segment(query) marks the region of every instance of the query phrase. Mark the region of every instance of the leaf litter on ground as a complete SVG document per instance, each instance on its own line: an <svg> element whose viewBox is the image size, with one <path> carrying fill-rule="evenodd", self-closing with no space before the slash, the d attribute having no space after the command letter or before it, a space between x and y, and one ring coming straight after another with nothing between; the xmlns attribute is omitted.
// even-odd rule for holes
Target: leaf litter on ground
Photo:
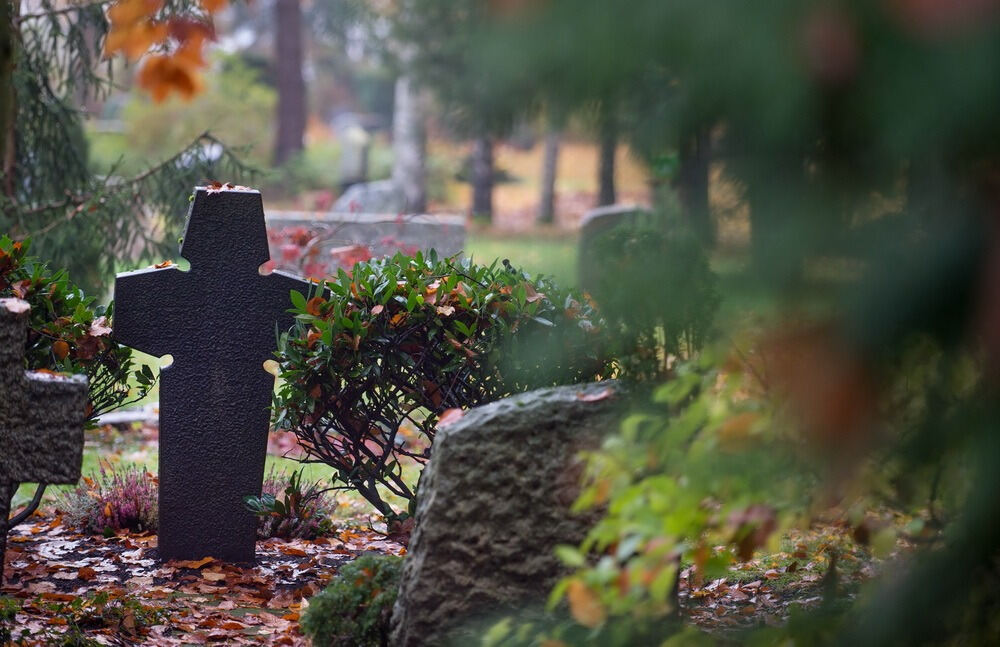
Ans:
<svg viewBox="0 0 1000 647"><path fill-rule="evenodd" d="M137 640L150 645L202 644L206 643L300 645L307 644L298 627L299 614L308 598L322 590L342 565L367 552L404 555L404 546L362 526L363 522L317 540L264 540L257 543L257 565L226 564L213 559L158 562L155 535L120 534L109 538L81 535L66 528L58 517L37 519L10 531L4 581L0 593L20 600L21 608L14 618L13 635L25 644L45 643L48 637L76 630L97 644L115 644ZM106 614L107 602L95 603L95 596L115 602L122 612Z"/></svg>

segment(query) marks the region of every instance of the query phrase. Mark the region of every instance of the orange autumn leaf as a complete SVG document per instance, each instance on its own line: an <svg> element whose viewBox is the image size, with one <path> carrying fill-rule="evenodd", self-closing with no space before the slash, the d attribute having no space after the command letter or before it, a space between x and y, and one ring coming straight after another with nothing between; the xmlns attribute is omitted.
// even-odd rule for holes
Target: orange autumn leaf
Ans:
<svg viewBox="0 0 1000 647"><path fill-rule="evenodd" d="M128 27L113 29L108 35L105 41L105 55L110 56L120 51L130 62L136 60L146 53L154 45L160 43L166 39L168 34L167 26L163 24L142 22Z"/></svg>
<svg viewBox="0 0 1000 647"><path fill-rule="evenodd" d="M193 65L184 62L180 62L172 56L164 55L157 55L147 59L137 77L137 81L140 86L151 94L155 102L163 102L171 92L177 92L182 98L189 100L201 90L203 84L200 75Z"/></svg>
<svg viewBox="0 0 1000 647"><path fill-rule="evenodd" d="M104 507L103 512L105 516L110 518L113 515L110 503L106 503Z"/></svg>
<svg viewBox="0 0 1000 647"><path fill-rule="evenodd" d="M69 352L69 347L68 343L62 340L57 340L59 341L54 342L52 346L53 354L60 360L65 359Z"/></svg>
<svg viewBox="0 0 1000 647"><path fill-rule="evenodd" d="M324 298L317 296L310 299L307 304L306 310L308 314L315 316L321 316L321 308L327 302Z"/></svg>
<svg viewBox="0 0 1000 647"><path fill-rule="evenodd" d="M228 3L228 0L200 0L200 4L204 10L210 13L217 13L226 7Z"/></svg>
<svg viewBox="0 0 1000 647"><path fill-rule="evenodd" d="M178 568L182 568L199 569L212 562L217 561L212 557L206 557L199 560L181 560L168 562L169 565Z"/></svg>
<svg viewBox="0 0 1000 647"><path fill-rule="evenodd" d="M580 580L576 579L570 581L567 592L571 615L578 623L589 628L595 628L601 625L606 619L606 613L600 601L592 590Z"/></svg>
<svg viewBox="0 0 1000 647"><path fill-rule="evenodd" d="M108 11L108 17L113 27L125 25L131 25L143 20L150 18L162 7L162 0L121 0L113 5Z"/></svg>

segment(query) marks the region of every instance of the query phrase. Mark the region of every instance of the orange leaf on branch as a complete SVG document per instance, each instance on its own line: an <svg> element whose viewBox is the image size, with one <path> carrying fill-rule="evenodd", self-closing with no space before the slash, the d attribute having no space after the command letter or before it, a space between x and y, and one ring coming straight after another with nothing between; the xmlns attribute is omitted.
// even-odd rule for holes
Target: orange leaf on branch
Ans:
<svg viewBox="0 0 1000 647"><path fill-rule="evenodd" d="M167 55L159 55L148 58L139 73L137 79L139 85L151 94L154 101L163 102L171 92L175 91L186 99L192 98L202 89L203 84L196 67L189 62Z"/></svg>

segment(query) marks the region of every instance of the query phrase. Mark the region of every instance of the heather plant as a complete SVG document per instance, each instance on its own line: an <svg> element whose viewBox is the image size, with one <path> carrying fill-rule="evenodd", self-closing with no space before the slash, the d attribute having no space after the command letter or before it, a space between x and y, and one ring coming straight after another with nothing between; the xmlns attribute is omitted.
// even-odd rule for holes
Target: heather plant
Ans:
<svg viewBox="0 0 1000 647"><path fill-rule="evenodd" d="M615 367L604 351L601 321L587 301L541 277L532 277L504 262L483 266L466 259L442 259L418 252L414 257L400 255L356 264L350 274L342 270L309 296L291 292L296 325L280 338L278 355L283 383L276 396L276 427L294 431L310 459L333 467L336 487L355 490L391 521L401 516L383 497L385 491L412 503L416 489L404 476L403 463L428 461L438 419L446 410L473 407L515 393L549 385L594 380L611 374ZM415 429L416 441L404 441L399 430L404 424Z"/></svg>
<svg viewBox="0 0 1000 647"><path fill-rule="evenodd" d="M63 514L64 523L85 533L110 535L119 531L142 532L155 532L157 528L158 512L157 499L158 479L144 470L134 467L121 468L102 465L98 476L84 477L79 485L61 496L57 503L57 509Z"/></svg>
<svg viewBox="0 0 1000 647"><path fill-rule="evenodd" d="M301 469L290 476L272 469L264 481L260 497L248 496L244 498L245 505L258 517L258 536L263 539L271 538L294 539L312 539L328 534L333 526L331 518L335 505L322 488L319 482L303 482Z"/></svg>
<svg viewBox="0 0 1000 647"><path fill-rule="evenodd" d="M310 599L301 622L303 631L317 647L384 647L388 644L391 614L397 595L403 559L393 555L366 555L343 566L327 588L322 592Z"/></svg>
<svg viewBox="0 0 1000 647"><path fill-rule="evenodd" d="M82 290L72 283L65 271L52 271L44 263L27 255L31 241L15 242L5 236L0 238L0 297L15 297L27 301L31 306L25 353L28 369L87 374L89 387L88 420L93 420L101 414L143 397L157 380L148 366L134 366L132 350L111 340L113 304L105 307L94 304L94 298L85 296ZM134 391L129 387L130 376L138 388Z"/></svg>

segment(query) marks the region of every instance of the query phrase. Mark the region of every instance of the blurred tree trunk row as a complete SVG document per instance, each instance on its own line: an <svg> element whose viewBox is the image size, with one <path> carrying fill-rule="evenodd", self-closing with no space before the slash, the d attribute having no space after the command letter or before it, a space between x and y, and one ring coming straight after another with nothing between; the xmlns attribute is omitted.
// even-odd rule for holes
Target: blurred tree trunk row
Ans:
<svg viewBox="0 0 1000 647"><path fill-rule="evenodd" d="M406 207L409 212L418 213L426 210L426 137L424 101L421 92L412 76L404 74L396 80L394 96L393 117L393 157L392 180L405 197Z"/></svg>
<svg viewBox="0 0 1000 647"><path fill-rule="evenodd" d="M544 138L543 165L542 174L540 204L538 222L544 224L552 224L555 219L555 189L560 141L560 133L550 126Z"/></svg>
<svg viewBox="0 0 1000 647"><path fill-rule="evenodd" d="M487 135L482 135L475 140L472 161L472 188L473 192L472 209L473 216L488 221L492 219L493 209L494 165L493 139Z"/></svg>
<svg viewBox="0 0 1000 647"><path fill-rule="evenodd" d="M302 72L303 58L303 31L302 10L299 0L275 0L275 64L278 95L277 128L274 157L275 165L281 165L303 150L307 111L305 85Z"/></svg>
<svg viewBox="0 0 1000 647"><path fill-rule="evenodd" d="M15 148L16 140L13 130L15 122L15 95L13 83L13 74L15 62L15 40L13 34L13 3L2 1L0 5L0 152L4 180L3 193L9 197L13 197L13 168L15 160Z"/></svg>

